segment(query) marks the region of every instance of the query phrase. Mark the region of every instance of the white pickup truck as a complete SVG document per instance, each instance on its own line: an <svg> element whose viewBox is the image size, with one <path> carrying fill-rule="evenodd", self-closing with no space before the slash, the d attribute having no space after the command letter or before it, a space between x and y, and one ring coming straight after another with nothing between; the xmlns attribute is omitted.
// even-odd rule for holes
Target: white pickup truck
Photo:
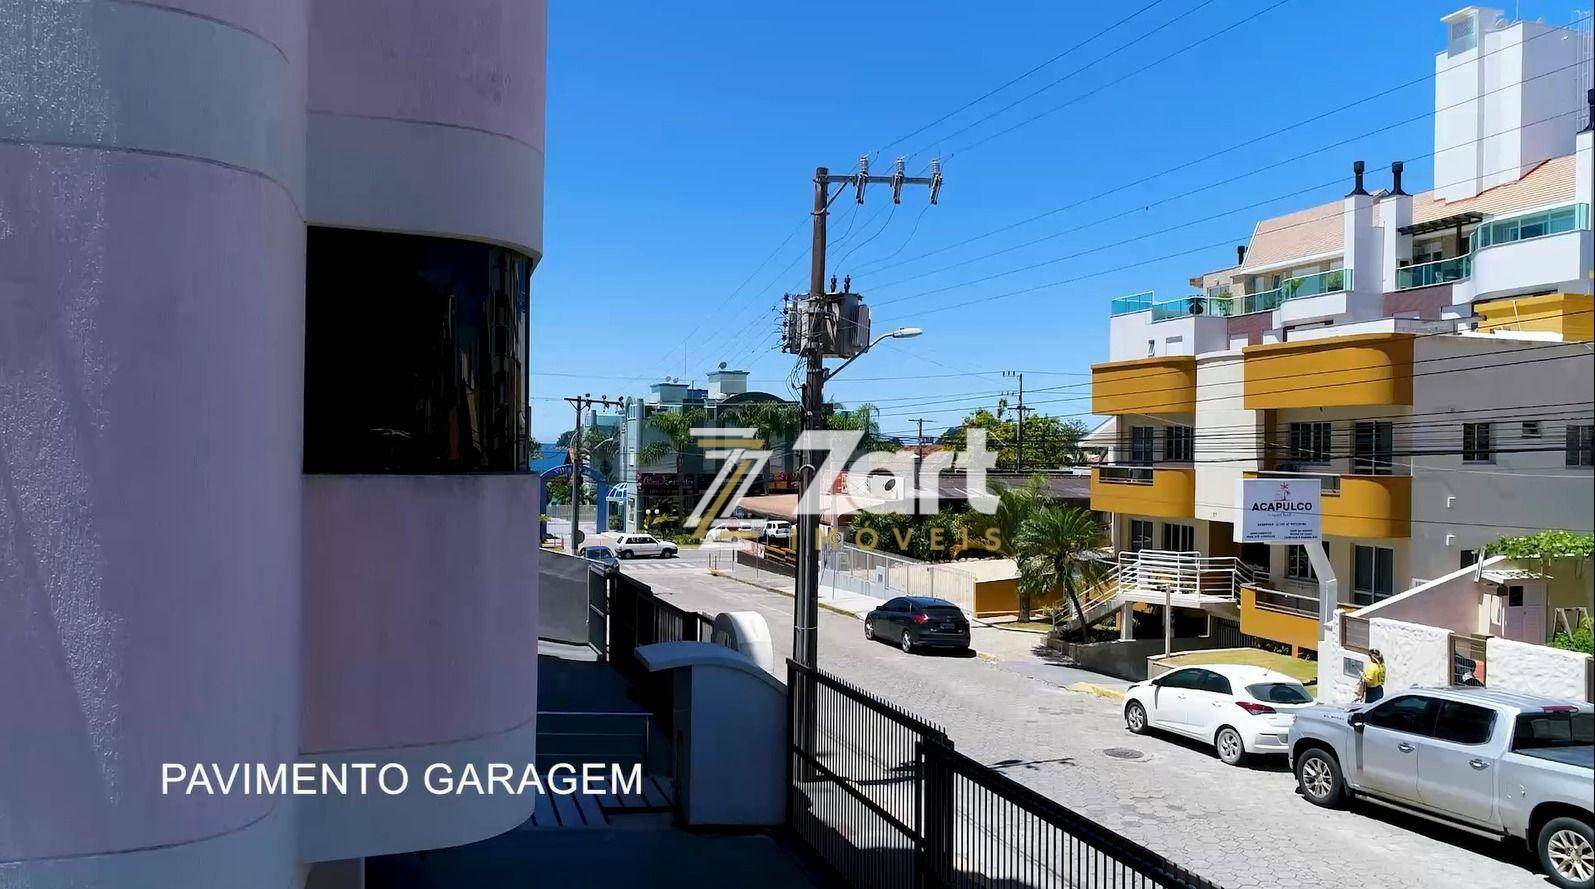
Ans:
<svg viewBox="0 0 1595 889"><path fill-rule="evenodd" d="M1595 883L1595 720L1591 705L1479 688L1411 688L1372 705L1349 708L1319 706L1297 711L1287 744L1301 794L1317 806L1337 806L1352 796L1482 835L1526 839L1552 882L1563 889L1590 889Z"/></svg>

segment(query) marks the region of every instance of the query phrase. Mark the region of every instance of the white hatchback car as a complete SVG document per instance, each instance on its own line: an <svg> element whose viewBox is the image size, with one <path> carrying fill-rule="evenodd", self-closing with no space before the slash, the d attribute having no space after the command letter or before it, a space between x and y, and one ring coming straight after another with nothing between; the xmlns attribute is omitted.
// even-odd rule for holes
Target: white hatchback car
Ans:
<svg viewBox="0 0 1595 889"><path fill-rule="evenodd" d="M1285 754L1295 711L1314 705L1314 701L1300 682L1284 674L1254 666L1213 664L1187 666L1129 687L1123 713L1128 728L1139 735L1151 729L1167 730L1213 744L1221 761L1238 766L1249 753Z"/></svg>
<svg viewBox="0 0 1595 889"><path fill-rule="evenodd" d="M662 541L651 535L643 534L622 534L613 546L619 559L629 559L641 556L656 556L662 558L675 558L679 548L673 543Z"/></svg>

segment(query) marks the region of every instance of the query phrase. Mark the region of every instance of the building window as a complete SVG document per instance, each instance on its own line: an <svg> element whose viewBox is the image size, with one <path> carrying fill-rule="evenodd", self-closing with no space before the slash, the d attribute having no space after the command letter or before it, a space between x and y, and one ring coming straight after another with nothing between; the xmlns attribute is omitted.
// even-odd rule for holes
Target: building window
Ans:
<svg viewBox="0 0 1595 889"><path fill-rule="evenodd" d="M1134 465L1149 465L1153 462L1154 456L1155 428L1151 426L1132 426L1130 430L1130 437L1128 462Z"/></svg>
<svg viewBox="0 0 1595 889"><path fill-rule="evenodd" d="M1485 463L1492 462L1494 458L1490 423L1464 423L1463 427L1462 460L1468 463Z"/></svg>
<svg viewBox="0 0 1595 889"><path fill-rule="evenodd" d="M1524 421L1522 424L1521 433L1522 437L1527 438L1539 438L1542 436L1541 421Z"/></svg>
<svg viewBox="0 0 1595 889"><path fill-rule="evenodd" d="M310 226L307 231L305 300L304 471L308 473L440 473L529 471L527 392L529 279L533 261L514 250L455 239Z"/></svg>
<svg viewBox="0 0 1595 889"><path fill-rule="evenodd" d="M1353 598L1358 604L1368 604L1388 597L1393 594L1394 572L1394 551L1389 548L1359 545L1354 547Z"/></svg>
<svg viewBox="0 0 1595 889"><path fill-rule="evenodd" d="M1150 547L1152 543L1153 525L1151 521L1136 519L1131 519L1129 523L1129 551L1136 552Z"/></svg>
<svg viewBox="0 0 1595 889"><path fill-rule="evenodd" d="M1316 464L1329 463L1332 452L1332 424L1328 422L1294 422L1289 425L1289 443L1290 459L1295 462Z"/></svg>
<svg viewBox="0 0 1595 889"><path fill-rule="evenodd" d="M1393 427L1390 422L1376 421L1358 421L1354 427L1354 472L1368 474L1389 474L1393 472Z"/></svg>
<svg viewBox="0 0 1595 889"><path fill-rule="evenodd" d="M1164 441L1163 458L1165 462L1192 462L1194 458L1194 437L1192 427L1184 426L1169 426L1164 429Z"/></svg>
<svg viewBox="0 0 1595 889"><path fill-rule="evenodd" d="M1595 433L1595 425L1568 425L1566 429L1566 465L1574 467L1588 467L1592 465L1592 433Z"/></svg>
<svg viewBox="0 0 1595 889"><path fill-rule="evenodd" d="M1300 545L1290 545L1287 550L1287 559L1285 575L1287 579L1305 582L1317 582L1316 573L1312 567L1310 558L1304 546ZM1329 552L1329 546L1327 541L1321 542L1326 556Z"/></svg>
<svg viewBox="0 0 1595 889"><path fill-rule="evenodd" d="M1163 549L1167 551L1182 552L1195 552L1194 526L1172 523L1166 523L1163 527Z"/></svg>

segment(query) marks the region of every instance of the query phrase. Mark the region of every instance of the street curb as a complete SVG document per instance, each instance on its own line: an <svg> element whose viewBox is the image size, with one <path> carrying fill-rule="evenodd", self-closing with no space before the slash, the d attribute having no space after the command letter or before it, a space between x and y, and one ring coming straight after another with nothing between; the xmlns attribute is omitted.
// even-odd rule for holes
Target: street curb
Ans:
<svg viewBox="0 0 1595 889"><path fill-rule="evenodd" d="M1086 682L1076 682L1065 686L1066 690L1094 695L1103 698L1118 701L1123 700L1125 696L1123 692Z"/></svg>

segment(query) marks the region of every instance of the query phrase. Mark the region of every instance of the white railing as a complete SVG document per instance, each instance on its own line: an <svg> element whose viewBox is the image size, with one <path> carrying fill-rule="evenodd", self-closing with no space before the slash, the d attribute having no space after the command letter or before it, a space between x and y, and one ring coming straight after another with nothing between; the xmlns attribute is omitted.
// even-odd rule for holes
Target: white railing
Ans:
<svg viewBox="0 0 1595 889"><path fill-rule="evenodd" d="M1199 553L1153 550L1119 553L1119 583L1121 596L1128 592L1148 592L1195 598L1201 601L1238 601L1240 586L1255 582L1255 569L1235 556L1205 557Z"/></svg>

